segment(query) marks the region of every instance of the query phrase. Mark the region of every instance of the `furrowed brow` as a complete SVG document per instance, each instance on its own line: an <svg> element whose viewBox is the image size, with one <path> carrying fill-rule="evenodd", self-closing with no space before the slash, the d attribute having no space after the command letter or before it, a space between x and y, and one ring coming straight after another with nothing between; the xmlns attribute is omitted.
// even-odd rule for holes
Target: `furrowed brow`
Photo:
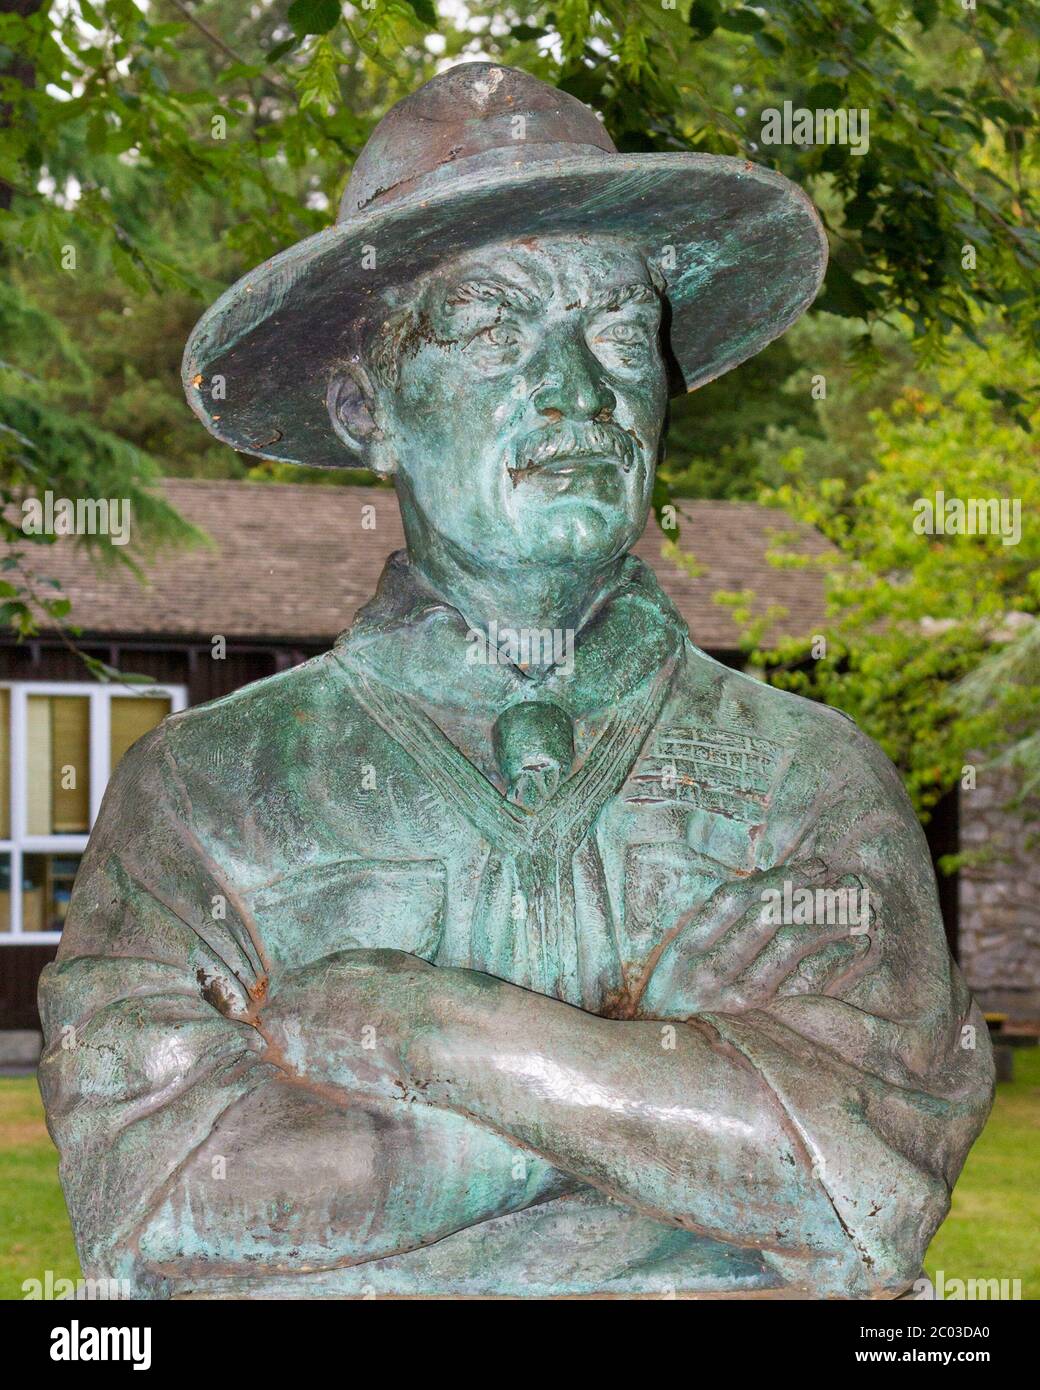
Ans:
<svg viewBox="0 0 1040 1390"><path fill-rule="evenodd" d="M490 303L520 311L529 311L537 306L537 297L514 283L499 279L472 278L456 283L445 295L444 302L445 308L454 308L473 303Z"/></svg>
<svg viewBox="0 0 1040 1390"><path fill-rule="evenodd" d="M610 288L590 298L588 308L595 311L616 311L632 303L655 305L659 303L659 297L654 287L649 283L639 281Z"/></svg>

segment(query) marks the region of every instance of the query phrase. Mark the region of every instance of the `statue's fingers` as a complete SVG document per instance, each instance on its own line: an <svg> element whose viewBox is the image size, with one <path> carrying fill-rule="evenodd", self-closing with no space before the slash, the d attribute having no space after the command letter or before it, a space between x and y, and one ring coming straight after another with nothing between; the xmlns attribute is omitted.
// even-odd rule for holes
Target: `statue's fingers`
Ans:
<svg viewBox="0 0 1040 1390"><path fill-rule="evenodd" d="M669 977L677 981L698 979L709 992L734 985L753 965L756 971L745 983L748 990L772 992L801 956L831 939L832 928L800 923L784 924L784 914L791 899L802 889L816 890L825 882L829 867L820 859L782 866L722 885L701 908L690 914L677 926L675 944L669 959ZM848 930L843 924L839 934Z"/></svg>
<svg viewBox="0 0 1040 1390"><path fill-rule="evenodd" d="M693 973L712 968L711 960L718 948L719 939L733 934L735 922L737 934L753 896L747 886L726 884L704 903L686 913L677 920L670 933L671 940L666 952L668 974L678 982Z"/></svg>
<svg viewBox="0 0 1040 1390"><path fill-rule="evenodd" d="M791 924L773 929L772 937L737 975L730 977L734 985L748 993L775 993L778 987L805 958L834 943L846 942L850 939L848 926L819 927L815 925Z"/></svg>
<svg viewBox="0 0 1040 1390"><path fill-rule="evenodd" d="M749 909L758 905L760 901L756 875L746 879L727 882L714 892L704 905L703 914L705 921L710 923L711 938L717 938L745 916Z"/></svg>
<svg viewBox="0 0 1040 1390"><path fill-rule="evenodd" d="M742 968L773 935L779 924L785 898L804 888L810 888L820 883L828 868L822 860L779 867L752 875L745 879L725 884L712 895L703 909L706 922L700 945L701 949L710 947L724 953L730 962L730 967L725 973L731 978L733 968Z"/></svg>
<svg viewBox="0 0 1040 1390"><path fill-rule="evenodd" d="M831 983L844 973L869 950L870 940L865 934L835 942L804 957L775 991L784 996L795 995L824 994Z"/></svg>
<svg viewBox="0 0 1040 1390"><path fill-rule="evenodd" d="M763 951L763 936L768 950L769 941L777 931L775 924L762 924L759 916L762 906L756 905L755 913L748 912L727 929L710 947L697 953L691 963L698 971L723 984L731 984L754 964Z"/></svg>

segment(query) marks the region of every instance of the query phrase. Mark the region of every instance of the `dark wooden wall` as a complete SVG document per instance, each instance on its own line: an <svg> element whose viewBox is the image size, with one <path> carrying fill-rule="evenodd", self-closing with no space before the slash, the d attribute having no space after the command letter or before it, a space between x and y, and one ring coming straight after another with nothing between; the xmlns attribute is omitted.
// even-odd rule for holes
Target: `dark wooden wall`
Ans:
<svg viewBox="0 0 1040 1390"><path fill-rule="evenodd" d="M214 659L210 640L162 643L147 637L92 638L85 636L77 640L81 651L125 672L147 675L158 681L187 686L189 704L194 705L228 694L244 685L301 662L325 649L318 645L303 646L287 643L246 643L228 639L225 659ZM78 655L56 640L40 638L20 643L0 639L0 680L81 681L92 679Z"/></svg>
<svg viewBox="0 0 1040 1390"><path fill-rule="evenodd" d="M0 946L0 1029L23 1030L40 1030L40 1022L37 1004L37 983L42 970L56 955L57 945L28 944Z"/></svg>

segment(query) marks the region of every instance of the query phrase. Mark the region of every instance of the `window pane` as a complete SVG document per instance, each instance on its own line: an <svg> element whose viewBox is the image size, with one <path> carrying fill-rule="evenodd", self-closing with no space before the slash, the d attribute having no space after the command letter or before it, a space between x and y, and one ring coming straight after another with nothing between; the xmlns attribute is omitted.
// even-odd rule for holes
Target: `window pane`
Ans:
<svg viewBox="0 0 1040 1390"><path fill-rule="evenodd" d="M30 696L28 700L28 760L27 823L28 833L34 835L85 833L89 828L89 792L90 700L84 696Z"/></svg>
<svg viewBox="0 0 1040 1390"><path fill-rule="evenodd" d="M10 824L10 691L4 688L0 692L0 839L8 839L11 833Z"/></svg>
<svg viewBox="0 0 1040 1390"><path fill-rule="evenodd" d="M27 788L26 828L29 834L42 835L51 833L52 786L51 727L49 700L45 697L29 697L27 704Z"/></svg>
<svg viewBox="0 0 1040 1390"><path fill-rule="evenodd" d="M111 699L110 772L114 771L118 763L130 746L162 720L171 711L169 698L146 696L118 696Z"/></svg>
<svg viewBox="0 0 1040 1390"><path fill-rule="evenodd" d="M22 931L62 931L64 924L75 876L80 862L80 855L60 855L26 854L23 859Z"/></svg>
<svg viewBox="0 0 1040 1390"><path fill-rule="evenodd" d="M11 884L10 880L11 860L9 854L0 854L0 933L11 932Z"/></svg>

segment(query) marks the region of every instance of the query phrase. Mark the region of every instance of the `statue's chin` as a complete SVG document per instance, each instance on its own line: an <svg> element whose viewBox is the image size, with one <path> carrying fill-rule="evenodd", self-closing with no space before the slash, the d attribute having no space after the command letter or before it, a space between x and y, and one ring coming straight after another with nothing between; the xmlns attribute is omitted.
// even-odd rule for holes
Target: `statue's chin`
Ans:
<svg viewBox="0 0 1040 1390"><path fill-rule="evenodd" d="M596 469L565 480L549 474L523 481L507 500L518 559L550 565L565 563L597 564L608 560L635 542L646 521L649 499L641 480L613 469Z"/></svg>
<svg viewBox="0 0 1040 1390"><path fill-rule="evenodd" d="M517 562L550 566L569 564L595 565L605 563L631 546L641 530L639 520L630 513L592 503L570 501L547 506L543 515L518 538Z"/></svg>

